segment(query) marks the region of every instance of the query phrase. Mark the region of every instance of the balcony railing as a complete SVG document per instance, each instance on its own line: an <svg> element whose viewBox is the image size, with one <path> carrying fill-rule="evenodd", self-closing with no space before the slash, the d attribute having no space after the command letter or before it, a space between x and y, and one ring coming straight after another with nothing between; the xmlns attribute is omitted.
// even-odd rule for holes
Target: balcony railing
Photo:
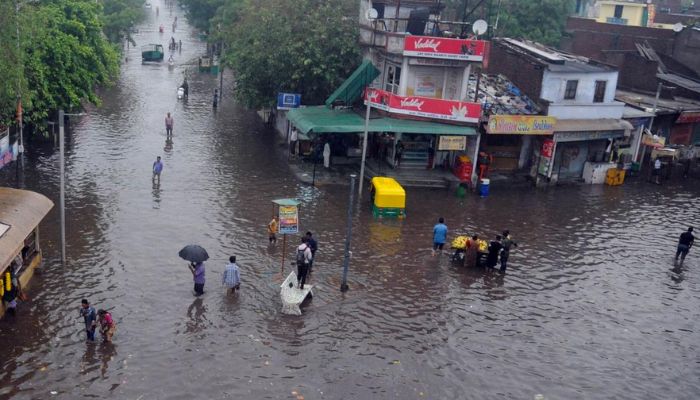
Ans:
<svg viewBox="0 0 700 400"><path fill-rule="evenodd" d="M624 25L628 25L628 19L624 18L608 17L607 16L606 21L607 23L611 24Z"/></svg>

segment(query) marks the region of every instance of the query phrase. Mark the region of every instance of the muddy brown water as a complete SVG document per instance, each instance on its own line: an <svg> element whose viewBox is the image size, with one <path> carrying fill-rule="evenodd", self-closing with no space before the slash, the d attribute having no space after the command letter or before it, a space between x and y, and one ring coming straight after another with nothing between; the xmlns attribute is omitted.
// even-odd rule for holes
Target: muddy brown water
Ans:
<svg viewBox="0 0 700 400"><path fill-rule="evenodd" d="M443 191L408 189L408 218L403 222L373 220L365 196L355 214L349 293L339 292L348 187L332 186L313 188L298 182L275 153L275 138L252 113L238 106L225 94L217 112L212 112L211 97L218 78L192 72L188 102L177 101L175 92L187 62L191 69L205 46L186 27L178 9L180 28L173 36L183 41L183 52L175 54L179 66L140 65L138 49L131 49L117 85L104 93L104 104L74 121L67 147L67 200L68 264L60 265L58 212L55 208L41 228L46 264L29 289L31 301L21 305L19 317L0 321L0 398L216 399L220 398L293 399L300 394L306 399L527 399L541 393L548 399L696 399L700 394L698 343L700 254L693 248L684 268L673 267L672 257L677 237L690 222L700 225L697 179L657 187L636 181L621 187L585 186L547 190L493 188L491 197L459 199ZM265 226L271 213L271 198L295 197L301 200L301 229L315 231L320 248L313 278L317 294L299 317L281 315L279 295L281 243L268 247ZM430 256L431 227L442 214L453 233L473 233L491 236L508 227L520 245L512 254L507 276L452 266L448 255ZM51 144L34 144L27 156L25 187L47 194L58 203L58 156ZM113 345L86 345L77 311L82 297L111 310L119 326ZM190 274L176 252L187 243L199 243L208 249L206 295L193 298ZM226 296L218 282L227 256L238 255L244 286L239 297ZM165 44L171 33L158 37L157 24L170 25L171 18L162 3L159 21L153 13L136 38L139 45L157 40ZM158 154L166 164L160 186L153 186L149 168ZM168 110L175 114L173 145L167 147L162 118ZM14 173L2 170L2 183L14 185Z"/></svg>

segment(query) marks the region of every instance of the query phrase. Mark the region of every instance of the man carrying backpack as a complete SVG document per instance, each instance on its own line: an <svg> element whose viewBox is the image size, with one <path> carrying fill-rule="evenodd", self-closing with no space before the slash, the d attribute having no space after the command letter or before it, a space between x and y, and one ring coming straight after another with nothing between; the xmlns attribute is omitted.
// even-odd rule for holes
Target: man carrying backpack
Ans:
<svg viewBox="0 0 700 400"><path fill-rule="evenodd" d="M300 239L302 243L298 246L296 254L298 288L303 289L305 283L309 268L310 263L313 258L311 248L307 243L307 238L308 237L304 236Z"/></svg>

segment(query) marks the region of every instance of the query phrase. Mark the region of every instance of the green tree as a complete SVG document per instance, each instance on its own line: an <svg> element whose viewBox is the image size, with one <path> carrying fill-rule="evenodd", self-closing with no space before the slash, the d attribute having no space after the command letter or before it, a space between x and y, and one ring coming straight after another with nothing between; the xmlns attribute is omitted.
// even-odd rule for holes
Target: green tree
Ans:
<svg viewBox="0 0 700 400"><path fill-rule="evenodd" d="M188 22L193 26L199 30L202 31L210 32L211 22L212 18L216 15L219 8L229 3L235 2L235 0L231 1L221 0L181 0L181 4L184 5Z"/></svg>
<svg viewBox="0 0 700 400"><path fill-rule="evenodd" d="M51 111L60 108L70 109L80 106L83 100L98 104L99 100L94 91L99 85L107 85L118 71L118 55L114 47L106 39L102 32L101 13L100 5L90 1L76 0L61 0L50 3L43 4L24 16L25 20L23 36L28 38L23 41L23 55L24 75L27 81L27 90L24 94L26 115L25 120L31 123L45 119Z"/></svg>
<svg viewBox="0 0 700 400"><path fill-rule="evenodd" d="M103 30L108 39L113 43L119 43L126 39L135 44L129 33L132 27L143 20L145 16L143 5L143 0L109 0L103 2L103 15L104 25Z"/></svg>
<svg viewBox="0 0 700 400"><path fill-rule="evenodd" d="M553 46L558 46L564 31L567 17L573 13L575 4L573 0L503 0L500 12L499 25L496 35L517 38L523 38Z"/></svg>
<svg viewBox="0 0 700 400"><path fill-rule="evenodd" d="M19 54L17 50L16 21L14 3L7 1L0 1L0 55L0 75L2 78L0 81L0 126L9 124L15 116L16 99L18 94L18 85L24 86L21 73Z"/></svg>
<svg viewBox="0 0 700 400"><path fill-rule="evenodd" d="M252 108L266 107L274 103L278 91L301 92L304 104L321 104L329 94L347 78L357 66L360 60L357 23L358 3L352 0L247 0L236 9L234 22L221 27L226 41L225 63L233 68L236 80L235 95L242 102Z"/></svg>

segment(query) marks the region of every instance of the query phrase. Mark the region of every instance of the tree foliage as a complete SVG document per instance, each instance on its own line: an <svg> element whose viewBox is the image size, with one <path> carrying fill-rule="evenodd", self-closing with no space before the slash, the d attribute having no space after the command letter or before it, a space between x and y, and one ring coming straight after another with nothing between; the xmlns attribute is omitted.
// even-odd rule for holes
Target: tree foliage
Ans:
<svg viewBox="0 0 700 400"><path fill-rule="evenodd" d="M523 38L549 45L555 46L559 44L564 31L567 17L573 13L575 4L573 0L504 0L501 7L497 35L518 38Z"/></svg>
<svg viewBox="0 0 700 400"><path fill-rule="evenodd" d="M136 24L140 22L144 19L145 15L143 7L144 0L109 0L103 2L104 24L103 30L108 39L113 43L119 43L126 38L134 43L129 34L131 28Z"/></svg>
<svg viewBox="0 0 700 400"><path fill-rule="evenodd" d="M197 29L201 31L210 32L211 21L215 16L221 7L237 1L235 0L180 0L185 9L188 22Z"/></svg>
<svg viewBox="0 0 700 400"><path fill-rule="evenodd" d="M221 28L226 43L225 62L234 69L236 83L235 94L238 99L249 107L256 108L270 106L275 100L278 91L301 92L304 104L321 104L329 94L347 78L360 62L357 21L358 3L353 0L246 0L236 5L230 22Z"/></svg>
<svg viewBox="0 0 700 400"><path fill-rule="evenodd" d="M21 92L25 122L30 123L44 120L52 111L62 108L68 110L79 106L84 101L100 103L94 91L98 86L108 84L118 71L119 63L116 47L108 41L103 32L103 10L102 5L91 0L47 0L40 2L23 2L19 13L9 12L7 2L0 2L0 49L9 57L0 57L0 72L4 78L0 82L0 122L7 123L14 119L17 94ZM18 52L16 29L18 23L20 28Z"/></svg>

